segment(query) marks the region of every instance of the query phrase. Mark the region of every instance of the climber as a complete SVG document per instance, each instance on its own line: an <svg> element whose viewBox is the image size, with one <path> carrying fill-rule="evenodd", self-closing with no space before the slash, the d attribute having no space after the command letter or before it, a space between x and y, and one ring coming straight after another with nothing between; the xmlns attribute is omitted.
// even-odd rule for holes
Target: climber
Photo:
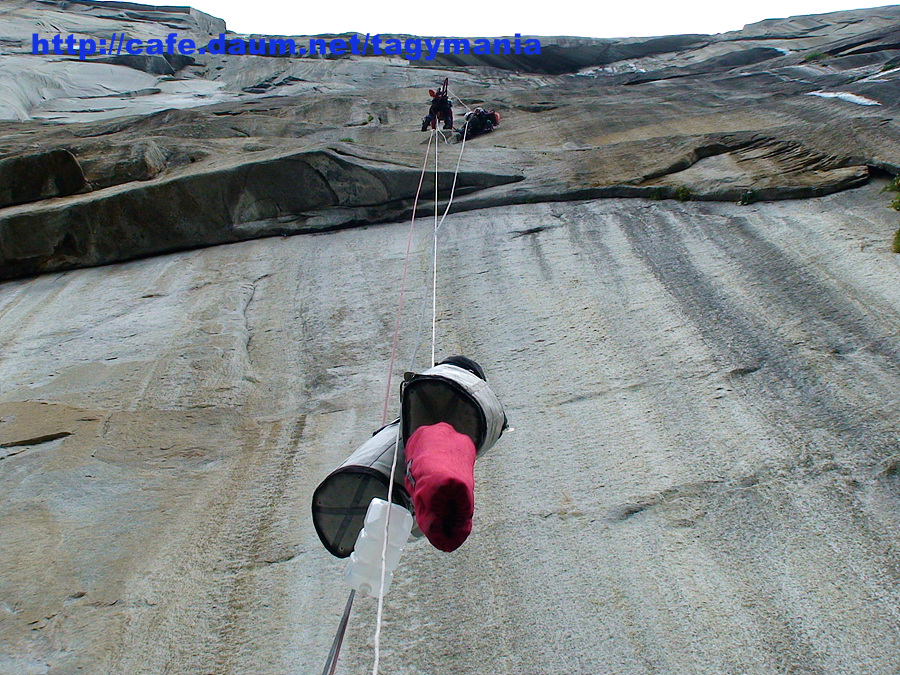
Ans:
<svg viewBox="0 0 900 675"><path fill-rule="evenodd" d="M482 134L491 132L500 123L500 114L493 110L486 111L478 106L473 110L466 113L465 118L465 124L460 133L464 133L467 140Z"/></svg>
<svg viewBox="0 0 900 675"><path fill-rule="evenodd" d="M444 129L453 129L453 121L452 102L450 101L448 89L448 78L445 78L441 86L437 91L429 90L429 93L432 98L431 105L428 114L423 118L422 123L421 131L425 131L429 126L433 129L436 129L437 123L440 119L444 124Z"/></svg>
<svg viewBox="0 0 900 675"><path fill-rule="evenodd" d="M399 419L377 431L317 487L313 495L312 510L315 529L326 549L337 557L348 557L352 551L372 497L387 499L390 478L394 480L393 501L413 512L417 526L416 536L424 534L433 545L443 551L453 551L465 541L471 531L474 508L474 459L493 445L507 426L502 406L489 386L480 364L464 356L454 356L421 373L407 373L401 388L401 414ZM391 468L395 446L398 442L397 465L391 478Z"/></svg>

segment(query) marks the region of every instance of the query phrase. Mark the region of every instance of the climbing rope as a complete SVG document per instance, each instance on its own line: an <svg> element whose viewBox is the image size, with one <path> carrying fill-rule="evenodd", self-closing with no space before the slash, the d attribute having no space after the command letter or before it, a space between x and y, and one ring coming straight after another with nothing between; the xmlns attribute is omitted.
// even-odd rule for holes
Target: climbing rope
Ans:
<svg viewBox="0 0 900 675"><path fill-rule="evenodd" d="M460 99L455 94L451 94L461 105L467 109L467 111L471 112L472 110L467 104Z"/></svg>
<svg viewBox="0 0 900 675"><path fill-rule="evenodd" d="M383 405L382 426L387 424L388 407L391 390L392 378L396 357L400 323L405 295L408 267L414 230L416 210L426 170L429 153L435 133L430 133L424 161L413 205L402 277L400 295L392 345L390 363L385 396Z"/></svg>
<svg viewBox="0 0 900 675"><path fill-rule="evenodd" d="M394 366L395 366L401 316L404 303L409 262L414 230L416 212L429 157L431 145L437 130L432 130L429 139L414 201L411 218L401 284L400 296L393 337L387 384L383 404L382 425L387 424L388 411ZM432 240L433 255L432 268L433 273L432 286L432 338L431 365L435 363L436 325L437 233L448 213L453 201L460 166L466 143L469 120L467 118L463 126L461 148L455 168L449 199L443 214L438 222L438 146L435 142L435 223ZM424 305L417 332L417 340L415 344L409 370L413 371L421 336L421 319L424 314ZM461 104L468 108L461 100Z"/></svg>
<svg viewBox="0 0 900 675"><path fill-rule="evenodd" d="M392 459L387 501L389 505L385 522L381 555L380 584L376 620L376 629L374 639L374 650L373 675L377 675L380 658L380 638L383 616L384 591L386 572L386 555L389 536L388 536L392 511L394 482L393 478L397 463L401 427L398 423Z"/></svg>
<svg viewBox="0 0 900 675"><path fill-rule="evenodd" d="M413 371L417 357L418 351L421 344L422 331L427 307L427 296L424 296L420 311L416 334L416 340L410 361L409 371ZM450 198L440 221L435 229L439 230L442 225L452 203L455 194L455 190L460 163L465 147L467 128L469 121L466 119L463 129L463 139L460 154L457 163L452 184ZM433 272L433 294L432 311L433 328L436 313L434 310L435 306L434 299L435 294L436 272ZM435 340L434 330L433 329L432 342L432 365L435 360L434 348ZM436 241L433 236L433 250L437 250ZM437 268L434 260L433 265L433 271Z"/></svg>
<svg viewBox="0 0 900 675"><path fill-rule="evenodd" d="M433 262L432 267L433 271L432 294L432 330L431 359L429 363L432 367L435 363L436 321L436 284L437 254L438 250L437 241L439 199L438 176L439 178L437 144L435 150L434 198L434 217L433 240L432 251L433 249Z"/></svg>
<svg viewBox="0 0 900 675"><path fill-rule="evenodd" d="M442 139L448 143L448 138L436 129L432 129L429 139L413 204L403 269L397 314L392 342L390 362L382 418L382 425L387 424L387 414L399 337L399 328L403 309L417 208L427 168L430 151L436 133L440 133ZM462 144L454 172L449 198L443 214L439 217L439 161L438 144L434 143L435 160L434 175L434 223L432 237L432 329L431 364L435 364L438 232L452 205L467 134L468 119L462 130ZM386 573L386 559L392 508L388 508L382 544L380 577L374 646L373 675L377 675L380 662L380 639L383 620L383 608ZM327 659L323 675L333 675L346 629L355 594L351 591L342 618ZM393 504L394 482L393 477L397 467L401 429L398 423L397 436L394 443L387 499L389 505ZM421 335L423 311L420 315L419 328L410 368L413 369ZM468 106L454 95L457 100L469 110Z"/></svg>
<svg viewBox="0 0 900 675"><path fill-rule="evenodd" d="M432 298L432 334L431 357L431 363L433 366L435 362L436 338L436 301L437 279L437 270L438 232L446 217L453 202L459 169L465 147L467 132L468 120L466 120L463 127L461 148L455 169L449 198L444 212L439 221L437 219L437 203L438 199L437 182L437 170L435 181L435 223L433 235L433 253Z"/></svg>
<svg viewBox="0 0 900 675"><path fill-rule="evenodd" d="M448 143L448 138L436 129L431 131L413 204L403 269L397 314L392 342L389 372L383 407L382 424L387 424L387 414L399 337L399 328L403 309L417 208L427 168L430 151L436 133L440 133L442 139ZM439 167L438 144L434 143L435 154L434 223L432 237L432 324L431 365L435 363L436 337L436 315L438 232L448 214L454 198L461 161L465 148L468 123L467 118L462 131L462 142L453 177L449 198L443 214L439 217ZM383 608L386 573L386 558L392 509L388 508L382 544L380 577L374 646L373 675L377 675L380 662L380 638L383 619ZM325 665L322 675L334 675L356 591L351 591ZM393 477L397 467L401 429L398 423L397 434L394 444L387 498L388 505L393 504L394 482ZM425 306L423 302L410 370L413 370L421 338ZM467 105L454 95L459 102L470 111Z"/></svg>
<svg viewBox="0 0 900 675"><path fill-rule="evenodd" d="M436 311L438 232L446 217L452 204L465 145L468 119L463 127L463 139L460 152L455 169L449 198L443 214L439 217L439 173L438 144L435 144L435 182L433 242L432 288L432 329L431 364L435 364L436 336ZM386 573L386 555L391 513L389 508L385 524L381 557L381 573L374 642L374 658L372 675L377 675L380 661L380 638L383 618L384 585ZM398 459L401 425L398 424L397 433L393 451L388 493L388 505L393 503L394 476ZM421 176L415 200L406 259L404 264L403 285L404 290L407 271L412 229L415 216L415 204L417 204L423 181ZM423 166L427 165L428 157L428 149ZM392 353L391 364L395 359L396 354ZM432 138L437 130L432 130ZM429 139L429 149L431 144L431 139ZM386 421L386 407L384 418ZM394 342L396 346L396 333Z"/></svg>

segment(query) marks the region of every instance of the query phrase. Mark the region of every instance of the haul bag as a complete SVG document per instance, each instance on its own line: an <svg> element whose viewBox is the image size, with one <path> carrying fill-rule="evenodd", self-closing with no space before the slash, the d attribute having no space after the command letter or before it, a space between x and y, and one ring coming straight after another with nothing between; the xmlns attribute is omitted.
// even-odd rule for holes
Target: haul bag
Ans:
<svg viewBox="0 0 900 675"><path fill-rule="evenodd" d="M315 530L326 549L336 557L345 558L351 554L359 533L364 525L365 515L372 498L377 497L387 501L390 473L398 422L394 422L378 431L349 457L316 488L312 500L312 514ZM393 501L411 511L412 505L408 494L403 486L404 465L402 455L398 460L393 497Z"/></svg>
<svg viewBox="0 0 900 675"><path fill-rule="evenodd" d="M479 455L491 447L501 435L506 425L506 419L501 404L486 382L467 370L451 364L440 364L419 374L408 374L401 388L401 443L405 444L418 428L444 422L449 424L458 432L470 437Z"/></svg>

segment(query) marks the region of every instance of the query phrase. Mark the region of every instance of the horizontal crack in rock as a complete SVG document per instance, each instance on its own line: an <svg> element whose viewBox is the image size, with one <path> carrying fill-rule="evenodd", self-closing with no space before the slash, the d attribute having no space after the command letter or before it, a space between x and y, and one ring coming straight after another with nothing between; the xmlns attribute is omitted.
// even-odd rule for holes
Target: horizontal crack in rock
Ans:
<svg viewBox="0 0 900 675"><path fill-rule="evenodd" d="M8 448L35 445L41 444L67 437L72 435L71 432L56 432L31 438L3 443L0 443L0 448Z"/></svg>

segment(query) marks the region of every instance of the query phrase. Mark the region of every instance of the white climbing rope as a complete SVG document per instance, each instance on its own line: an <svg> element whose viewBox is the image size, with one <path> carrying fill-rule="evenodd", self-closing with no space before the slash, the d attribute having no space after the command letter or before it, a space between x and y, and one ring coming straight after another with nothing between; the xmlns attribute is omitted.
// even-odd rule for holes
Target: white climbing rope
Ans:
<svg viewBox="0 0 900 675"><path fill-rule="evenodd" d="M437 271L438 232L446 217L453 202L459 169L465 146L467 131L468 120L466 120L463 129L463 138L457 163L455 169L449 198L444 212L439 222L437 218L437 171L435 179L435 223L433 235L433 254L432 297L432 334L431 357L431 365L435 365L436 337L436 305Z"/></svg>
<svg viewBox="0 0 900 675"><path fill-rule="evenodd" d="M439 201L438 176L439 178L437 143L435 149L434 202L433 254L433 263L432 267L433 271L432 290L432 328L431 359L428 366L433 366L435 362L436 322L436 286L437 254L438 250L437 243Z"/></svg>
<svg viewBox="0 0 900 675"><path fill-rule="evenodd" d="M459 155L454 172L450 195L445 209L439 220L439 179L438 143L434 143L435 153L435 167L434 178L435 184L433 242L432 286L432 327L431 366L435 364L436 336L436 311L438 232L448 213L453 201L461 161L465 148L468 120L466 120L462 131L463 138ZM380 640L383 617L384 589L386 574L386 560L387 546L393 500L394 482L393 478L398 460L401 425L398 424L392 459L387 500L389 506L385 525L381 556L381 570L374 641L374 658L372 675L377 675L380 662ZM402 281L399 308L392 347L391 364L383 414L383 423L387 422L387 406L399 332L399 324L406 284L407 274L416 210L422 186L431 144L437 130L432 129L414 202L412 214Z"/></svg>
<svg viewBox="0 0 900 675"><path fill-rule="evenodd" d="M458 97L454 94L451 94L461 105L467 109L467 111L471 112L472 110L469 106Z"/></svg>
<svg viewBox="0 0 900 675"><path fill-rule="evenodd" d="M380 580L374 641L374 650L373 675L378 675L378 670L380 658L380 638L383 616L384 591L386 574L386 558L393 501L394 473L396 469L401 428L401 424L398 424L392 460L387 500L388 506L384 529L381 556Z"/></svg>
<svg viewBox="0 0 900 675"><path fill-rule="evenodd" d="M416 210L424 178L427 168L427 162L434 134L431 133L429 139L413 205L402 277L400 295L394 333L392 343L390 363L386 390L383 407L382 426L387 424L387 416L392 380L393 371L395 363L401 318L405 294L408 268L414 229Z"/></svg>

